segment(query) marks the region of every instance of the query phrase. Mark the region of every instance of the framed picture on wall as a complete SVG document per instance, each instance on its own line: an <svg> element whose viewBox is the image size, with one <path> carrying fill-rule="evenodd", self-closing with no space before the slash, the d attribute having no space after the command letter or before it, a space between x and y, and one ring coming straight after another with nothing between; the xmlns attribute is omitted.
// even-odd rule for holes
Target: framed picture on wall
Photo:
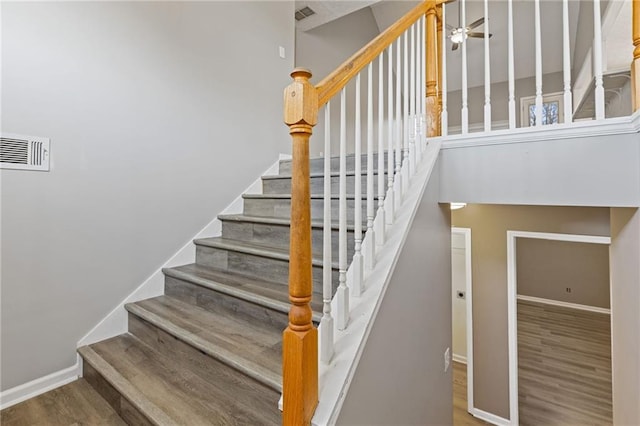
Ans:
<svg viewBox="0 0 640 426"><path fill-rule="evenodd" d="M556 92L543 95L542 125L564 123L563 110L563 92ZM521 127L536 126L536 95L520 98L521 115Z"/></svg>

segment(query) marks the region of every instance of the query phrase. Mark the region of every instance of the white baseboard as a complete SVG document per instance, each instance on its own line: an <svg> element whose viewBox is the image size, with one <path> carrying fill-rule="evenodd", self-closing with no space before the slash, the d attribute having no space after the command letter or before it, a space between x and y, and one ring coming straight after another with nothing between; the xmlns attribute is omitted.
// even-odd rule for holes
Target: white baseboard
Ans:
<svg viewBox="0 0 640 426"><path fill-rule="evenodd" d="M467 360L466 356L461 355L453 353L452 358L453 361L456 362L461 363L466 365L467 364Z"/></svg>
<svg viewBox="0 0 640 426"><path fill-rule="evenodd" d="M610 309L592 306L573 303L554 300L523 295L516 295L518 300L528 301L538 303L552 305L562 307L575 309L593 312L607 314L611 313Z"/></svg>
<svg viewBox="0 0 640 426"><path fill-rule="evenodd" d="M78 341L77 348L113 337L126 332L128 324L125 304L142 300L164 294L164 276L162 269L195 262L195 247L192 240L199 238L213 237L221 235L221 221L216 217L199 232L194 236L188 239L184 246L179 250L138 287L118 304L114 309L84 336ZM257 194L262 193L262 175L271 175L279 173L279 161L289 159L291 155L279 154L279 160L273 164L230 204L219 214L238 214L243 212L243 194Z"/></svg>
<svg viewBox="0 0 640 426"><path fill-rule="evenodd" d="M508 420L493 414L476 408L472 408L470 412L473 416L480 419L492 424L500 426L510 426L511 424L510 420Z"/></svg>
<svg viewBox="0 0 640 426"><path fill-rule="evenodd" d="M15 387L4 391L0 393L0 410L4 409L56 388L77 380L81 372L81 363L79 358L74 365Z"/></svg>

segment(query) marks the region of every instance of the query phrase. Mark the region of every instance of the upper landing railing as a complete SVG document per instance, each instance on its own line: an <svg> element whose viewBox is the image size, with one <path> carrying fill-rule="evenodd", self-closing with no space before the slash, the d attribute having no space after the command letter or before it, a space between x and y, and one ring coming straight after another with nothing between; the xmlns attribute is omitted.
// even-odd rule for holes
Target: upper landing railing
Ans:
<svg viewBox="0 0 640 426"><path fill-rule="evenodd" d="M318 401L318 361L330 363L334 354L334 327L344 331L349 325L349 297L359 297L366 289L366 281L375 264L377 252L385 242L386 231L393 222L411 178L418 168L429 137L446 136L448 131L446 50L453 31L446 26L447 5L442 0L422 2L349 59L315 86L310 82L311 72L300 68L292 72L293 81L284 92L284 121L289 127L293 143L289 293L290 303L289 324L283 335L283 425L309 425ZM311 302L313 293L309 143L320 109L324 109L323 257L323 314L318 333L312 322ZM600 0L594 0L594 33L595 119L604 118L604 91L602 73L602 39L600 20ZM484 0L484 57L484 131L492 131L490 49L488 0ZM543 105L540 0L531 0L534 4L536 60L535 126L542 126ZM458 0L460 9L462 84L461 132L468 133L467 41L466 0ZM563 7L564 101L565 121L570 121L573 114L572 106L568 0L561 0ZM640 109L640 0L632 0L634 57L631 68L634 109ZM508 0L509 129L516 127L513 23L513 0ZM340 112L337 126L340 144L340 161L337 195L332 189L331 136L332 107ZM332 230L337 226L332 219L332 203L338 198L338 288L333 296ZM346 155L348 142L354 153L354 171L348 184ZM354 121L347 123L347 85L354 88L350 114ZM348 238L353 238L353 256L350 268L347 260ZM364 143L367 154L365 171L361 162ZM339 101L333 106L335 96Z"/></svg>

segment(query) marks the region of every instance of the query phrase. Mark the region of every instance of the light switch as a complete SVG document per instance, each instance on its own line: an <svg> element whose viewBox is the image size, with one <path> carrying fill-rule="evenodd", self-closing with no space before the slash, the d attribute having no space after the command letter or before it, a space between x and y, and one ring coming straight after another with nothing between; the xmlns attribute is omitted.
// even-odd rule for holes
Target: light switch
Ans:
<svg viewBox="0 0 640 426"><path fill-rule="evenodd" d="M280 58L284 59L286 57L285 52L285 48L283 46L279 46L279 54Z"/></svg>

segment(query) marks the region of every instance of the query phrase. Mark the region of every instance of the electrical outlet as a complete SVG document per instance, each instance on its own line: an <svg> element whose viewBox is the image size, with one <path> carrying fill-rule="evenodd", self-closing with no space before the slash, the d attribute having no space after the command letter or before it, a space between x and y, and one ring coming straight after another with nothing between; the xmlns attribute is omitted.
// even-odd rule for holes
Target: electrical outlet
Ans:
<svg viewBox="0 0 640 426"><path fill-rule="evenodd" d="M450 349L448 346L444 353L444 372L447 372L449 368L451 359L450 350Z"/></svg>
<svg viewBox="0 0 640 426"><path fill-rule="evenodd" d="M566 293L571 293L572 291L573 290L569 287L566 288Z"/></svg>

